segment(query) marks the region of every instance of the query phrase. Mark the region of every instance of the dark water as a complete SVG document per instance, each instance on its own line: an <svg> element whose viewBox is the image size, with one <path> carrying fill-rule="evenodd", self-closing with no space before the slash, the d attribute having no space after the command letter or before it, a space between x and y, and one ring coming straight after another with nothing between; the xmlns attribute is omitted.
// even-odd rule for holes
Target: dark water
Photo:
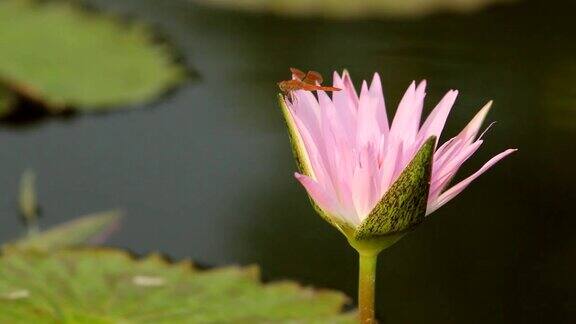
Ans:
<svg viewBox="0 0 576 324"><path fill-rule="evenodd" d="M153 23L178 48L187 64L201 76L159 102L142 110L69 119L52 119L24 128L1 128L0 212L3 216L0 240L16 236L22 228L13 215L18 178L26 166L37 170L45 227L81 214L120 206L129 213L122 230L113 237L110 244L143 253L158 249L176 258L189 257L209 265L260 263L266 280L288 278L321 287L336 288L354 297L356 284L356 256L341 236L312 212L304 192L292 177L294 166L282 119L275 101L276 81L286 77L288 66L316 69L326 74L333 69L348 68L356 80L369 77L373 71L381 71L388 103L396 103L411 80L425 78L429 81L428 108L451 87L462 91L444 134L454 135L489 98L496 101L489 119L498 121L482 149L464 171L472 172L493 154L512 146L521 150L489 172L451 203L437 212L421 227L381 255L378 276L378 311L383 323L571 323L576 321L576 216L574 211L576 171L576 31L573 20L574 4L526 1L518 5L497 7L471 16L440 15L419 20L338 22L288 19L207 10L183 1L132 0L128 1L92 0L94 6Z"/></svg>

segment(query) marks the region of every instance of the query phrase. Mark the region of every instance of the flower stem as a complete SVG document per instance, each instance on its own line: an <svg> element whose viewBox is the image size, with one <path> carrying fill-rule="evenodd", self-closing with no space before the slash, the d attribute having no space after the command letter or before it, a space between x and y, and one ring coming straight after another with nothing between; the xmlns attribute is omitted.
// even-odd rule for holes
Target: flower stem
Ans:
<svg viewBox="0 0 576 324"><path fill-rule="evenodd" d="M365 253L359 252L359 287L358 294L360 324L376 324L375 315L375 278L378 254L370 253Z"/></svg>

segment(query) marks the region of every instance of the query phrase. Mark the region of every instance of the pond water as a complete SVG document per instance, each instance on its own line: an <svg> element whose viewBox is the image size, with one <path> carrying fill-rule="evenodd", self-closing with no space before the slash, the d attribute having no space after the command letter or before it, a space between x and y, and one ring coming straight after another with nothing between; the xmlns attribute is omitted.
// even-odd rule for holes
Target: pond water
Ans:
<svg viewBox="0 0 576 324"><path fill-rule="evenodd" d="M313 213L304 191L291 175L295 168L281 114L276 104L276 81L286 78L290 66L319 70L326 75L336 69L348 68L354 80L369 78L374 71L381 72L388 105L393 108L412 79L428 79L428 109L449 89L461 90L444 135L455 135L488 99L496 101L488 120L499 121L487 136L483 149L467 164L462 173L472 172L491 156L511 146L521 150L478 179L461 196L432 215L423 225L380 256L378 275L378 313L383 323L570 323L576 319L576 244L574 211L576 172L576 34L573 21L574 3L528 1L497 7L472 15L441 15L415 20L336 21L280 18L205 9L184 1L124 0L91 0L91 5L152 24L175 46L195 77L157 102L134 111L45 120L25 126L1 128L3 170L0 174L0 212L4 215L0 238L5 241L23 231L14 214L18 180L25 167L36 169L45 227L87 213L121 206L128 214L120 231L108 243L143 254L157 249L176 259L187 257L209 266L259 263L265 280L294 279L309 285L338 289L354 297L356 286L356 257L342 236Z"/></svg>

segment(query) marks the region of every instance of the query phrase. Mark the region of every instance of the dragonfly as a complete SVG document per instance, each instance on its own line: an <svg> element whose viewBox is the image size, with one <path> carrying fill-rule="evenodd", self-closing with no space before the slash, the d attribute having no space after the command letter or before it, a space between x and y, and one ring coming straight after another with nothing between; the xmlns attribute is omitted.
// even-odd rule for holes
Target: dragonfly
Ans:
<svg viewBox="0 0 576 324"><path fill-rule="evenodd" d="M309 71L306 73L296 68L290 68L291 73L293 77L294 78L302 81L305 83L315 85L319 85L323 82L323 78L321 74L319 72L315 71Z"/></svg>
<svg viewBox="0 0 576 324"><path fill-rule="evenodd" d="M297 90L314 91L322 90L323 91L340 91L341 89L336 87L326 86L321 86L323 79L322 75L319 72L313 71L304 72L298 69L294 68L290 68L291 73L293 78L290 80L286 80L278 82L278 86L285 96L289 97L293 102L293 96L292 92Z"/></svg>

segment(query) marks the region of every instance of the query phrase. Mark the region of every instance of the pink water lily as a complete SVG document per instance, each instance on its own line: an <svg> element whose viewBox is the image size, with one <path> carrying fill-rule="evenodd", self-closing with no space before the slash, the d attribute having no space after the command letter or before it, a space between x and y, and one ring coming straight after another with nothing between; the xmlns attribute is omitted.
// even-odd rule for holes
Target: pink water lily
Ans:
<svg viewBox="0 0 576 324"><path fill-rule="evenodd" d="M425 94L426 82L412 83L401 100L393 120L389 122L379 74L375 74L369 87L364 80L359 97L346 70L342 76L335 72L333 85L343 90L334 92L331 99L325 91L317 91L317 98L312 92L300 90L292 92L291 99L283 98L289 113L287 117L295 130L293 135L303 147L303 167L307 172L294 174L318 206L328 215L353 227L358 227L385 194L425 141L433 135L439 139L448 115L459 92L450 89L421 124ZM516 150L508 149L490 159L478 171L452 186L448 186L461 165L475 153L483 143L482 134L478 135L492 102L488 102L459 134L437 147L434 153L426 214L430 214L454 198L474 180L503 158Z"/></svg>

